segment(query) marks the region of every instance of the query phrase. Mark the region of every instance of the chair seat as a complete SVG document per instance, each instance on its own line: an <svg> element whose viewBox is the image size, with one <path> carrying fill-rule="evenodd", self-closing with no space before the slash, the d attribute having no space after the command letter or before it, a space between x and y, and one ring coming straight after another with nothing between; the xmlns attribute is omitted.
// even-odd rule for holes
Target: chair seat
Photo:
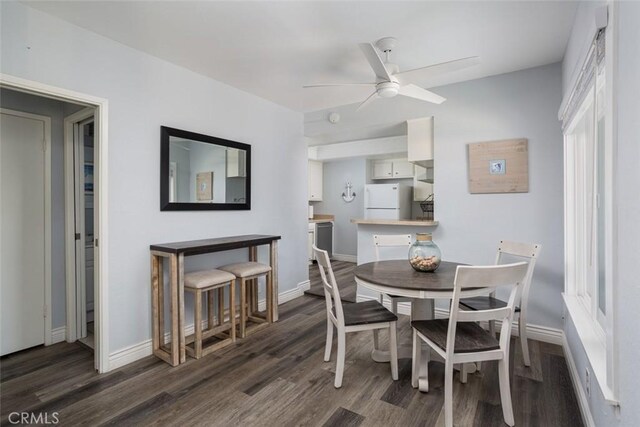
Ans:
<svg viewBox="0 0 640 427"><path fill-rule="evenodd" d="M218 268L221 270L231 273L237 277L243 278L267 273L272 270L269 265L251 261L249 262L245 262L233 264L226 265Z"/></svg>
<svg viewBox="0 0 640 427"><path fill-rule="evenodd" d="M454 352L459 353L479 352L483 351L496 350L500 348L499 343L497 339L474 322L458 322L456 329ZM434 320L420 320L411 322L412 327L430 340L443 350L446 350L446 345L449 319L436 319Z"/></svg>
<svg viewBox="0 0 640 427"><path fill-rule="evenodd" d="M343 310L345 321L345 326L351 326L378 323L397 321L397 316L388 310L377 301L366 301L366 302L343 304ZM333 313L335 317L335 308L332 308Z"/></svg>
<svg viewBox="0 0 640 427"><path fill-rule="evenodd" d="M221 285L235 280L236 278L234 275L228 272L217 269L212 269L210 270L206 270L191 272L184 275L184 286L189 288L200 289L208 288L217 285Z"/></svg>
<svg viewBox="0 0 640 427"><path fill-rule="evenodd" d="M460 300L460 304L465 307L472 310L477 311L485 310L502 308L507 307L507 303L499 299L489 296L481 296L479 297L466 298ZM515 309L515 312L520 312L520 308L518 305Z"/></svg>

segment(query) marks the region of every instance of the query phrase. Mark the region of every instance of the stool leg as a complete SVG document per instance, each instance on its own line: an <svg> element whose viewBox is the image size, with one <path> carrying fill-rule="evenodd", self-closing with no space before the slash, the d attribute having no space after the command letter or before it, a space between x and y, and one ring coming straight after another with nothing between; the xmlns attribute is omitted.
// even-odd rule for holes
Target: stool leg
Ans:
<svg viewBox="0 0 640 427"><path fill-rule="evenodd" d="M273 277L271 271L267 273L266 282L266 289L267 311L266 315L268 323L273 323L274 319L274 310L273 303L274 299L273 292Z"/></svg>
<svg viewBox="0 0 640 427"><path fill-rule="evenodd" d="M241 291L240 300L240 337L243 338L246 336L246 311L247 307L246 302L246 282L244 278L241 278L241 286L240 293Z"/></svg>
<svg viewBox="0 0 640 427"><path fill-rule="evenodd" d="M207 313L208 329L210 329L214 327L214 290L210 290L206 292L207 298Z"/></svg>
<svg viewBox="0 0 640 427"><path fill-rule="evenodd" d="M235 342L236 340L236 329L235 306L235 297L236 281L229 282L230 286L229 295L229 309L230 313L229 318L229 322L231 323L231 327L230 332L232 341Z"/></svg>
<svg viewBox="0 0 640 427"><path fill-rule="evenodd" d="M252 297L250 301L252 314L258 312L258 278L251 280Z"/></svg>
<svg viewBox="0 0 640 427"><path fill-rule="evenodd" d="M195 320L194 324L195 330L194 344L194 348L195 358L198 359L202 357L202 291L198 290L195 293L195 301L194 316Z"/></svg>
<svg viewBox="0 0 640 427"><path fill-rule="evenodd" d="M218 288L217 293L217 301L218 305L217 312L217 324L221 326L224 322L224 288Z"/></svg>

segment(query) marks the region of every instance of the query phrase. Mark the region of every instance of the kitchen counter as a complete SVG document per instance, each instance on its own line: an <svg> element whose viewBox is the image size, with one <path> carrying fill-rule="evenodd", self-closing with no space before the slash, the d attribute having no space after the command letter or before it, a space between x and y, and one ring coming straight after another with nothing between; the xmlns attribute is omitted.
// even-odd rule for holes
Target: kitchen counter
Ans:
<svg viewBox="0 0 640 427"><path fill-rule="evenodd" d="M428 220L399 220L377 219L351 219L351 222L355 224L370 225L379 225L402 226L412 226L431 227L436 227L439 223L438 221Z"/></svg>
<svg viewBox="0 0 640 427"><path fill-rule="evenodd" d="M310 224L311 223L314 223L331 222L335 221L335 217L334 215L324 214L317 214L308 220Z"/></svg>

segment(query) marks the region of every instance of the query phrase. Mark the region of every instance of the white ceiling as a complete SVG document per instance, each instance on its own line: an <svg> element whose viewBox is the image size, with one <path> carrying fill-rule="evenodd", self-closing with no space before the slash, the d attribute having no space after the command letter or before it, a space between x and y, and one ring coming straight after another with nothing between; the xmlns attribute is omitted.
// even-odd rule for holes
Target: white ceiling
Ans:
<svg viewBox="0 0 640 427"><path fill-rule="evenodd" d="M404 70L478 54L483 62L475 67L419 83L425 88L504 73L560 61L567 43L577 3L556 1L469 1L465 2L329 1L294 2L253 1L213 2L178 1L119 1L57 2L27 1L29 5L112 39L295 110L308 112L355 102L366 97L371 88L324 88L302 89L303 83L372 81L373 74L357 44L389 36L397 37L399 44L392 59Z"/></svg>

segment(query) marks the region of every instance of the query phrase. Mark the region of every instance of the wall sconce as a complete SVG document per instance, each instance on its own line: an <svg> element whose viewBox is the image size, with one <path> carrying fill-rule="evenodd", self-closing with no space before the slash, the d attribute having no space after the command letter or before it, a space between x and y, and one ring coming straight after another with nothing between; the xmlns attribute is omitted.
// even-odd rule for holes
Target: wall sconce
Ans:
<svg viewBox="0 0 640 427"><path fill-rule="evenodd" d="M348 203L352 202L355 198L356 196L355 192L352 192L352 186L351 182L347 182L345 188L346 186L346 192L342 192L342 197L345 202Z"/></svg>

